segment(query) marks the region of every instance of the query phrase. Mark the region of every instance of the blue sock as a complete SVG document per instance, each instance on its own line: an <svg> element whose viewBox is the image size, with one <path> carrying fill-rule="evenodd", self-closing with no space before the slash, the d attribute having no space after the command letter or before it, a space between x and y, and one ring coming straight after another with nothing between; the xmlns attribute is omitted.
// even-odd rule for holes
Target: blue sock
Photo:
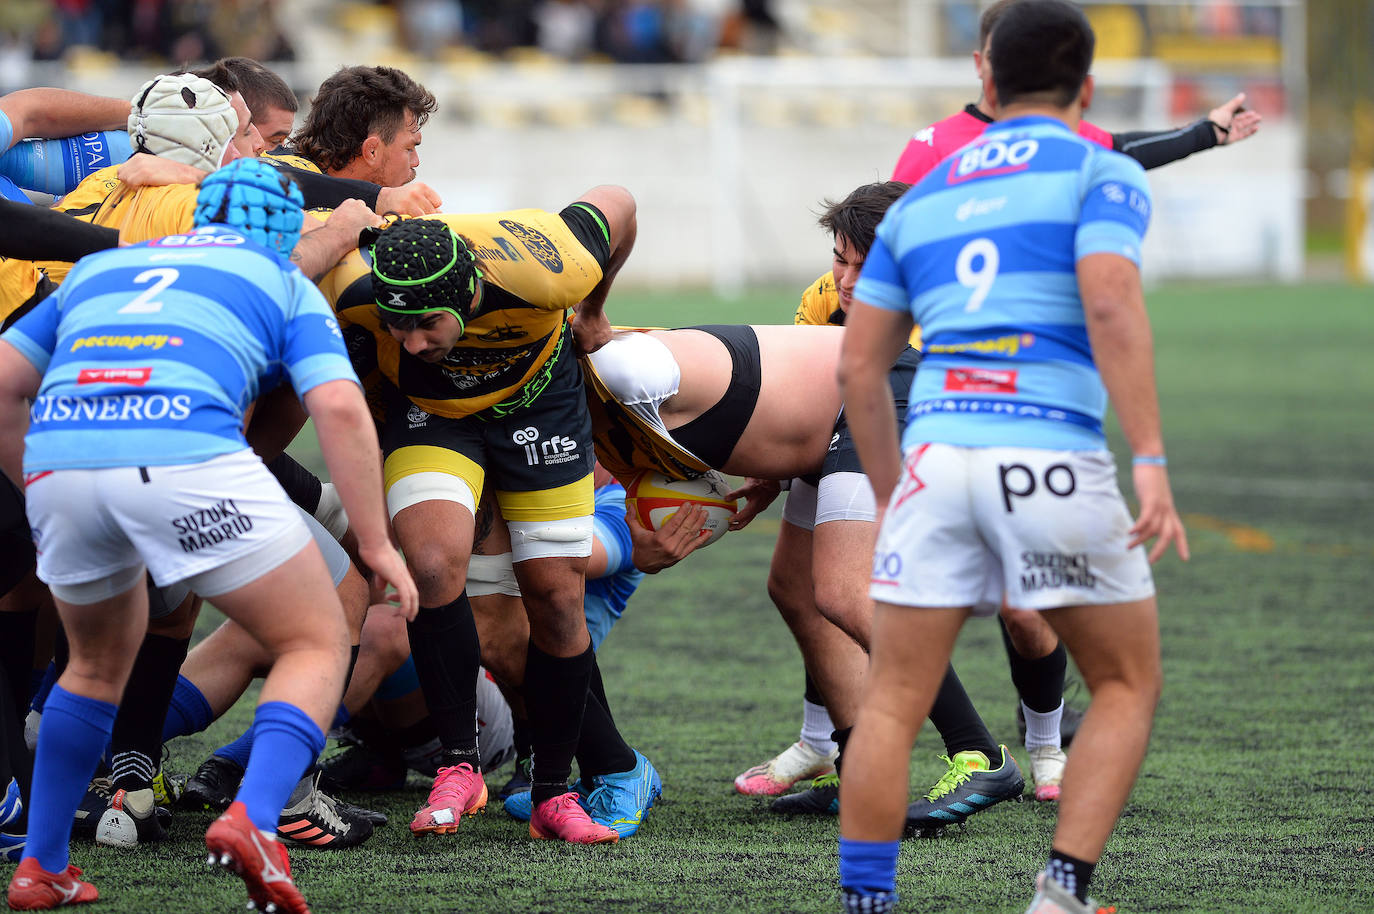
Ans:
<svg viewBox="0 0 1374 914"><path fill-rule="evenodd" d="M42 713L48 696L56 682L58 677L55 666L51 661L43 672L41 681L35 690L30 705L31 709Z"/></svg>
<svg viewBox="0 0 1374 914"><path fill-rule="evenodd" d="M246 769L254 743L254 731L251 727L233 741L218 748L211 754L232 761Z"/></svg>
<svg viewBox="0 0 1374 914"><path fill-rule="evenodd" d="M896 870L900 841L876 842L852 840L841 837L839 844L839 866L840 884L845 889L865 895L875 895L895 892Z"/></svg>
<svg viewBox="0 0 1374 914"><path fill-rule="evenodd" d="M64 873L69 861L68 847L74 815L111 733L117 709L116 705L71 693L55 684L45 703L30 795L26 857L34 857L46 871Z"/></svg>
<svg viewBox="0 0 1374 914"><path fill-rule="evenodd" d="M162 739L164 743L176 737L200 732L208 727L213 720L212 710L205 697L195 684L184 676L178 675L164 725Z"/></svg>
<svg viewBox="0 0 1374 914"><path fill-rule="evenodd" d="M289 703L277 701L259 704L253 726L253 752L236 798L244 802L248 817L260 830L274 833L284 804L307 768L325 747L325 736L319 727L299 708Z"/></svg>
<svg viewBox="0 0 1374 914"><path fill-rule="evenodd" d="M375 693L375 697L382 700L388 700L400 698L420 688L418 676L414 664L413 655L408 655L403 664L394 672L382 680Z"/></svg>
<svg viewBox="0 0 1374 914"><path fill-rule="evenodd" d="M332 730L344 727L352 717L344 705L341 703L337 709L330 728Z"/></svg>

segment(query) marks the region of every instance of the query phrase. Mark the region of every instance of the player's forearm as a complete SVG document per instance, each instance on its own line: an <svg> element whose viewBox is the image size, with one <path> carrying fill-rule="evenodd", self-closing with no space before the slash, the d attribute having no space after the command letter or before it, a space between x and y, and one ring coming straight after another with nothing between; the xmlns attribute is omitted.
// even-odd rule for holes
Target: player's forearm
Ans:
<svg viewBox="0 0 1374 914"><path fill-rule="evenodd" d="M1135 132L1113 135L1113 148L1137 160L1145 169L1152 169L1179 160L1197 152L1212 148L1218 144L1215 125L1204 119L1188 126L1172 130Z"/></svg>
<svg viewBox="0 0 1374 914"><path fill-rule="evenodd" d="M0 397L0 429L5 430L0 436L0 468L18 486L23 487L22 461L24 450L24 439L28 425L28 413L26 401L21 398L7 395Z"/></svg>
<svg viewBox="0 0 1374 914"><path fill-rule="evenodd" d="M0 100L0 106L14 123L16 140L29 137L55 138L102 130L125 129L131 107L127 100L97 96L57 88L34 88L13 92Z"/></svg>
<svg viewBox="0 0 1374 914"><path fill-rule="evenodd" d="M1152 335L1137 270L1121 268L1124 258L1110 258L1121 263L1102 262L1098 257L1089 257L1080 262L1079 273L1087 330L1095 362L1125 437L1135 455L1160 455L1164 453L1154 369Z"/></svg>
<svg viewBox="0 0 1374 914"><path fill-rule="evenodd" d="M360 389L351 381L340 380L328 382L308 392L304 398L315 424L322 455L359 543L360 551L377 551L390 548L389 525L382 493L381 455L373 423Z"/></svg>

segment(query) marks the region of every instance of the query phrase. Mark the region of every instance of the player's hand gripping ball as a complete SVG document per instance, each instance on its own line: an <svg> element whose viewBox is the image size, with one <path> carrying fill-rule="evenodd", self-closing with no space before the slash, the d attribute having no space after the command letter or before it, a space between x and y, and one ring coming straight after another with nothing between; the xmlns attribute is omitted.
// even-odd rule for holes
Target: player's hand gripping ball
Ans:
<svg viewBox="0 0 1374 914"><path fill-rule="evenodd" d="M685 505L700 505L707 510L707 518L702 527L709 534L702 546L715 542L727 531L729 518L736 512L737 501L726 497L732 488L720 472L710 471L694 480L673 480L659 473L647 471L639 474L626 486L626 505L642 525L651 530L659 530Z"/></svg>

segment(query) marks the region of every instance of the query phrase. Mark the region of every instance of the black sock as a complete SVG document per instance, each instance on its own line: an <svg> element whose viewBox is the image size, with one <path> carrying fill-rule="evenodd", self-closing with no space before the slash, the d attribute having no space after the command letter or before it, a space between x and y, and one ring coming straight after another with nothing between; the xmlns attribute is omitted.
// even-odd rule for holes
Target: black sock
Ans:
<svg viewBox="0 0 1374 914"><path fill-rule="evenodd" d="M435 739L439 735L432 715L426 715L418 721L394 732L394 740L401 750L421 747Z"/></svg>
<svg viewBox="0 0 1374 914"><path fill-rule="evenodd" d="M531 738L529 720L525 717L513 714L512 718L513 728L513 743L518 761L530 758L532 752L531 745Z"/></svg>
<svg viewBox="0 0 1374 914"><path fill-rule="evenodd" d="M610 716L610 708L599 666L594 656L589 684L589 695L597 699L606 713Z"/></svg>
<svg viewBox="0 0 1374 914"><path fill-rule="evenodd" d="M154 634L144 636L124 692L132 700L120 702L111 737L111 778L116 789L136 790L149 787L160 765L163 726L181 665L185 659L190 638L180 639Z"/></svg>
<svg viewBox="0 0 1374 914"><path fill-rule="evenodd" d="M808 672L805 676L804 700L816 705L824 705L825 703L816 684Z"/></svg>
<svg viewBox="0 0 1374 914"><path fill-rule="evenodd" d="M480 649L477 632L466 593L445 606L420 609L414 621L406 623L418 680L445 752L477 757L477 740L476 681L480 664Z"/></svg>
<svg viewBox="0 0 1374 914"><path fill-rule="evenodd" d="M981 751L988 757L990 764L1000 766L1000 750L971 701L954 670L950 664L938 691L929 718L939 733L945 745L947 755L952 758L956 753L971 750Z"/></svg>
<svg viewBox="0 0 1374 914"><path fill-rule="evenodd" d="M528 646L524 689L533 752L532 801L535 806L549 799L567 792L567 783L580 737L594 653L590 646L582 653L572 657L560 658L543 652L531 641Z"/></svg>
<svg viewBox="0 0 1374 914"><path fill-rule="evenodd" d="M1047 875L1074 894L1080 902L1086 902L1088 886L1094 872L1096 864L1087 862L1052 849L1046 868Z"/></svg>
<svg viewBox="0 0 1374 914"><path fill-rule="evenodd" d="M8 694L16 714L22 719L27 714L27 699L29 694L33 662L37 609L8 612L0 612L0 674L5 678L8 688Z"/></svg>
<svg viewBox="0 0 1374 914"><path fill-rule="evenodd" d="M836 775L840 773L841 766L844 750L851 735L853 726L832 730L831 738L837 745L837 754L835 764Z"/></svg>
<svg viewBox="0 0 1374 914"><path fill-rule="evenodd" d="M1021 701L1034 712L1045 713L1055 711L1062 702L1067 662L1067 653L1061 640L1049 654L1039 658L1028 658L1018 653L1010 637L1005 624L999 616L999 623L1010 667L1011 677Z"/></svg>
<svg viewBox="0 0 1374 914"><path fill-rule="evenodd" d="M596 696L589 692L584 711L576 757L584 784L588 784L593 776L625 772L634 768L637 762L633 750L627 745L618 731L611 716Z"/></svg>
<svg viewBox="0 0 1374 914"><path fill-rule="evenodd" d="M356 666L360 651L360 644L354 644L350 646L350 655L342 691L346 692L349 685Z"/></svg>

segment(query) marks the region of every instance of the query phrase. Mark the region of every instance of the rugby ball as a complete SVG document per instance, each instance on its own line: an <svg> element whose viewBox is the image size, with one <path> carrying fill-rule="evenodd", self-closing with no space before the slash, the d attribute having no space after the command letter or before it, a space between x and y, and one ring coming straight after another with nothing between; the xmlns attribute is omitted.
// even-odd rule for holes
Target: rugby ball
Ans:
<svg viewBox="0 0 1374 914"><path fill-rule="evenodd" d="M702 546L709 545L724 535L728 528L728 521L737 508L737 500L726 498L732 488L722 474L713 470L693 480L673 480L657 472L647 471L637 475L626 487L626 499L627 511L633 512L641 524L651 530L661 529L684 505L695 504L706 507L707 517L702 527L709 534Z"/></svg>

